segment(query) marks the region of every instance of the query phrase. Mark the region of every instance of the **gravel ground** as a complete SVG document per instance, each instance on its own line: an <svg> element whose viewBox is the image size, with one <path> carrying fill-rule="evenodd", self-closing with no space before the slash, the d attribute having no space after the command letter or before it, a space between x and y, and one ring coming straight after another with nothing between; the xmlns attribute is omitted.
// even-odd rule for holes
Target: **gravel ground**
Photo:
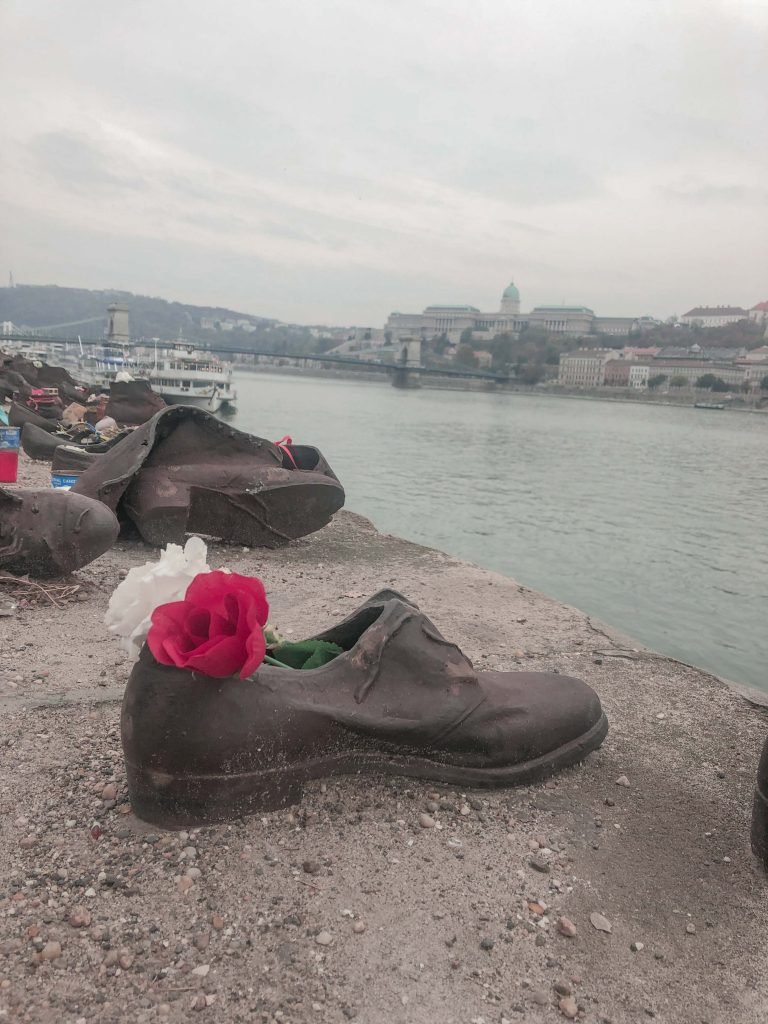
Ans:
<svg viewBox="0 0 768 1024"><path fill-rule="evenodd" d="M201 1021L491 1024L577 1019L596 1024L646 1021L745 1024L766 1020L766 881L749 854L749 807L756 760L766 730L765 715L713 677L639 647L579 612L471 565L379 533L360 517L344 512L323 532L276 553L213 547L210 563L263 576L280 631L303 635L349 612L360 599L386 584L407 593L482 667L555 669L585 678L598 690L612 724L604 748L544 785L467 794L395 777L335 778L308 786L302 803L293 809L186 833L153 831L134 818L127 798L119 736L119 699L131 665L101 624L109 593L128 568L156 556L147 546L122 544L70 579L70 590L24 603L0 625L0 1019L40 1024L182 1021L199 1013ZM20 484L46 487L49 468L23 461Z"/></svg>

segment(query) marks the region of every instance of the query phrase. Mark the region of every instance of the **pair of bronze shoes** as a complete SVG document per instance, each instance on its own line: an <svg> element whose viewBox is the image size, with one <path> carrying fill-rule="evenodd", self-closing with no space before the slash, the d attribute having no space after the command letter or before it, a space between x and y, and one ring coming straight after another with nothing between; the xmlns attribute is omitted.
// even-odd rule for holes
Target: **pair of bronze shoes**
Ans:
<svg viewBox="0 0 768 1024"><path fill-rule="evenodd" d="M344 489L320 452L311 446L278 445L234 429L203 410L176 405L159 413L89 464L71 490L99 500L117 514L122 524L132 524L148 544L183 543L186 534L194 533L248 546L278 547L322 528L344 504Z"/></svg>

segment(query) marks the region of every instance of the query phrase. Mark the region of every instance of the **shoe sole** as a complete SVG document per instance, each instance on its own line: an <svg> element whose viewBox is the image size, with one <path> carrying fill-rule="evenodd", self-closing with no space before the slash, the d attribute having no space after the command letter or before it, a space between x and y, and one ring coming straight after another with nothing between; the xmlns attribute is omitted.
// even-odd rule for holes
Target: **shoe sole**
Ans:
<svg viewBox="0 0 768 1024"><path fill-rule="evenodd" d="M172 776L126 763L129 792L133 811L140 818L150 823L172 829L214 823L250 814L279 809L301 802L304 782L333 775L371 773L419 778L448 785L472 788L500 788L535 782L581 760L601 745L608 731L608 722L604 713L595 726L578 738L540 757L503 768L473 768L392 752L359 750L344 752L322 758L249 773Z"/></svg>
<svg viewBox="0 0 768 1024"><path fill-rule="evenodd" d="M768 870L768 796L762 793L759 787L756 787L754 796L751 832L751 844L753 852L761 861L766 870Z"/></svg>

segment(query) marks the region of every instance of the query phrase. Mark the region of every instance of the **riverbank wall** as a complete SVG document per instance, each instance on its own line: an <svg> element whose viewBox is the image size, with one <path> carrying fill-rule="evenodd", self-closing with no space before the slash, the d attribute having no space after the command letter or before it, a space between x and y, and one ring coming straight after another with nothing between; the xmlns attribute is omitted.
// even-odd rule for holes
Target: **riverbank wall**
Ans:
<svg viewBox="0 0 768 1024"><path fill-rule="evenodd" d="M467 793L403 778L332 778L309 785L299 806L226 825L173 834L146 827L130 813L119 736L119 706L131 664L101 623L110 593L128 569L158 555L145 545L123 542L73 578L73 594L39 593L0 622L0 1019L42 1024L86 1020L101 1024L203 1021L360 1024L538 1024L576 1018L588 1024L762 1024L768 1002L768 946L765 935L768 886L748 848L750 802L758 754L766 732L766 713L718 678L648 650L577 610L456 558L380 533L364 518L343 511L327 529L277 552L211 546L210 564L263 578L274 624L296 638L328 626L382 586L408 594L481 670L552 671L584 678L598 691L611 723L607 740L583 763L535 786ZM20 485L47 486L49 467L22 459ZM436 826L423 829L418 820L429 804Z"/></svg>

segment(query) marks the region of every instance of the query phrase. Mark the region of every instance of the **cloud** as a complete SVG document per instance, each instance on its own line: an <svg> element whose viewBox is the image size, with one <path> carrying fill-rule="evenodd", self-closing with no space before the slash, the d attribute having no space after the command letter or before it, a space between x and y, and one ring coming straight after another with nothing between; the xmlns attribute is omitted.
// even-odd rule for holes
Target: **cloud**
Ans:
<svg viewBox="0 0 768 1024"><path fill-rule="evenodd" d="M646 0L589 0L568 6L559 0L391 0L334 0L230 1L226 17L204 0L168 5L137 0L126 20L87 0L9 0L4 12L4 72L14 83L14 100L3 112L6 143L0 185L17 210L14 230L4 232L0 244L18 279L119 287L243 308L296 321L381 323L389 311L453 300L492 309L511 275L522 285L524 306L567 298L604 312L661 314L703 301L749 303L762 290L768 247L764 226L768 151L764 130L768 76L763 58L768 10L718 0L649 6Z"/></svg>

